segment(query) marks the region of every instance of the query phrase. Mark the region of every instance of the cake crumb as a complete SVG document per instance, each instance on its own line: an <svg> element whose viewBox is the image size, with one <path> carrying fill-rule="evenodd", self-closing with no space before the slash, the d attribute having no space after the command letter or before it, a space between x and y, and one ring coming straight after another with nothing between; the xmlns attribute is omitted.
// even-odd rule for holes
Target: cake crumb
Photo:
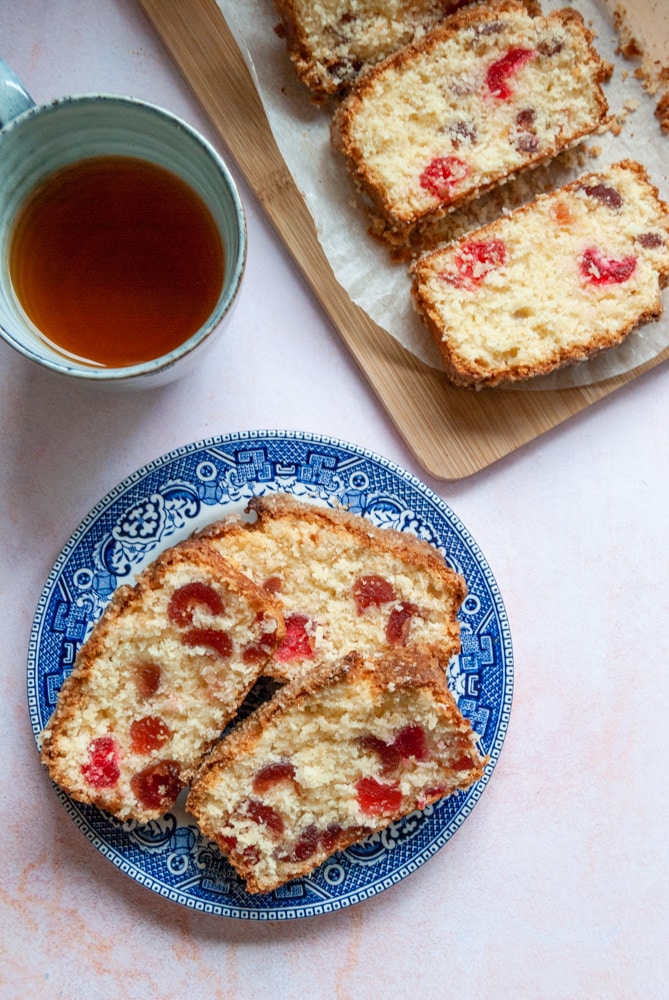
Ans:
<svg viewBox="0 0 669 1000"><path fill-rule="evenodd" d="M661 92L655 111L663 133L669 133L669 93L663 85L669 81L669 66L665 65L658 59L653 59L648 52L646 47L632 31L627 21L628 9L621 3L613 11L614 25L620 36L620 42L616 52L629 61L640 61L633 74L648 95L653 97Z"/></svg>
<svg viewBox="0 0 669 1000"><path fill-rule="evenodd" d="M669 92L665 92L658 102L655 111L655 115L658 119L662 133L669 134Z"/></svg>

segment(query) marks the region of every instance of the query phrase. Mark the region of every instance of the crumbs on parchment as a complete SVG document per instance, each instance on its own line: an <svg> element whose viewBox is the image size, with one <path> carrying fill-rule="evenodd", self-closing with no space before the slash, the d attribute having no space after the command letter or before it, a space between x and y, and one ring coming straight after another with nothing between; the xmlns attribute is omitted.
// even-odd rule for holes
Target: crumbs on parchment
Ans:
<svg viewBox="0 0 669 1000"><path fill-rule="evenodd" d="M664 65L657 59L651 58L643 44L632 32L626 20L628 11L624 4L618 4L613 11L614 24L620 38L620 43L616 51L626 59L641 62L634 71L634 75L649 96L659 95L654 114L658 120L663 133L669 134L669 66Z"/></svg>

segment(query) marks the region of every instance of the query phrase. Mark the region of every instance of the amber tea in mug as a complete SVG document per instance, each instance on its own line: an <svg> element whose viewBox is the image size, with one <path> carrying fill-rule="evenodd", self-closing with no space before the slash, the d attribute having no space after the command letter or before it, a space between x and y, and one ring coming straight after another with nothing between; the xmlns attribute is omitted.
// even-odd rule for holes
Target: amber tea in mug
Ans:
<svg viewBox="0 0 669 1000"><path fill-rule="evenodd" d="M95 366L118 368L139 364L166 355L191 337L211 315L222 289L226 255L218 229L204 201L188 184L166 169L151 162L127 156L104 155L85 159L60 169L41 182L20 210L9 243L8 266L14 290L23 310L43 337L65 355Z"/></svg>

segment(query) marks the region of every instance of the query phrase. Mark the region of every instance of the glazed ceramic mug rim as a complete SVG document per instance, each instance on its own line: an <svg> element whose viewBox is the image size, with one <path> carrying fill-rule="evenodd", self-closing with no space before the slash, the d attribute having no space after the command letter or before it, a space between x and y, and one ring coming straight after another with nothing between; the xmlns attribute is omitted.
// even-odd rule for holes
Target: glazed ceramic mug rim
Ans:
<svg viewBox="0 0 669 1000"><path fill-rule="evenodd" d="M54 350L54 355L39 352L0 323L0 336L23 356L53 371L86 381L107 382L126 382L170 369L178 362L190 354L211 336L230 310L237 296L246 265L247 249L247 235L245 213L237 187L223 159L207 139L180 117L153 103L134 97L110 93L84 93L60 97L41 104L32 104L7 122L0 130L0 156L4 137L24 126L25 122L36 116L53 113L66 106L100 103L135 108L160 118L172 128L176 128L197 144L209 158L222 178L232 205L237 242L236 253L224 242L226 256L233 251L234 262L215 307L200 328L170 352L141 363L122 367L99 367L62 356L62 361ZM68 162L75 163L88 158L74 155ZM53 171L47 169L42 179L48 177Z"/></svg>

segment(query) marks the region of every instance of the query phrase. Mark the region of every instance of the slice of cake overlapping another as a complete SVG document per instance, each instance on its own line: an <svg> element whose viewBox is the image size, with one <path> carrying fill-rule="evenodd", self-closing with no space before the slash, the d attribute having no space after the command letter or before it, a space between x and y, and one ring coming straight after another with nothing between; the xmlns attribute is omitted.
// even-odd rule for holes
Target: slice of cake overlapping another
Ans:
<svg viewBox="0 0 669 1000"><path fill-rule="evenodd" d="M601 84L611 71L594 49L592 35L579 13L567 7L542 17L517 0L502 0L496 3L477 4L451 16L416 44L407 47L362 75L332 117L332 143L339 149L358 188L366 195L377 233L394 245L420 244L420 230L427 230L446 213L529 168L545 162L605 125L609 111Z"/></svg>
<svg viewBox="0 0 669 1000"><path fill-rule="evenodd" d="M120 818L147 821L166 812L192 778L203 757L236 711L284 635L283 617L276 599L253 583L204 542L188 541L167 550L139 576L134 586L120 586L78 654L73 671L63 684L54 713L41 736L41 757L52 779L76 800L97 805Z"/></svg>
<svg viewBox="0 0 669 1000"><path fill-rule="evenodd" d="M319 102L345 91L362 71L423 35L441 21L448 12L463 4L463 0L352 0L323 0L315 4L310 0L276 0L276 6L281 19L289 54L298 77L311 91L315 100Z"/></svg>
<svg viewBox="0 0 669 1000"><path fill-rule="evenodd" d="M267 673L284 682L313 669L321 661L333 662L354 650L369 656L393 648L424 647L433 650L446 670L450 658L459 651L458 611L467 591L464 579L447 565L439 550L411 533L379 528L365 517L300 501L285 493L252 498L247 509L256 519L251 522L232 517L212 525L200 535L281 602L286 624L286 637L267 666Z"/></svg>
<svg viewBox="0 0 669 1000"><path fill-rule="evenodd" d="M440 250L424 256L413 264L413 293L415 304L441 353L445 372L456 385L477 387L506 384L546 373L567 364L579 362L606 348L617 345L638 326L662 315L660 291L669 281L669 212L641 164L624 160L604 170L590 173Z"/></svg>
<svg viewBox="0 0 669 1000"><path fill-rule="evenodd" d="M397 650L372 659L353 653L335 665L324 665L284 687L223 739L203 766L191 790L186 804L202 831L219 845L252 893L269 892L293 878L306 875L329 856L415 810L420 810L444 796L466 789L482 776L485 763L470 724L461 714L449 692L443 668L437 658L416 650Z"/></svg>

